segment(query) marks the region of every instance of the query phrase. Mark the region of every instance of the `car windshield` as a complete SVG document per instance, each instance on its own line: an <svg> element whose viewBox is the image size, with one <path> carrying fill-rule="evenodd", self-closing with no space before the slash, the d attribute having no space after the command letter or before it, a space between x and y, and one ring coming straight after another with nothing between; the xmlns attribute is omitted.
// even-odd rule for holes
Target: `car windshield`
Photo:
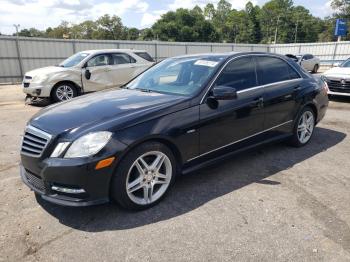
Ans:
<svg viewBox="0 0 350 262"><path fill-rule="evenodd" d="M72 67L78 64L90 54L85 52L81 52L76 54L68 58L61 63L60 62L59 66L64 67Z"/></svg>
<svg viewBox="0 0 350 262"><path fill-rule="evenodd" d="M342 67L350 67L350 59L349 59L345 61L339 66Z"/></svg>
<svg viewBox="0 0 350 262"><path fill-rule="evenodd" d="M152 91L156 92L183 95L187 96L193 94L202 87L202 86L211 76L225 57L223 56L210 56L206 57L192 57L169 59L163 61L151 68L128 84L126 87L130 89L140 89L146 91Z"/></svg>

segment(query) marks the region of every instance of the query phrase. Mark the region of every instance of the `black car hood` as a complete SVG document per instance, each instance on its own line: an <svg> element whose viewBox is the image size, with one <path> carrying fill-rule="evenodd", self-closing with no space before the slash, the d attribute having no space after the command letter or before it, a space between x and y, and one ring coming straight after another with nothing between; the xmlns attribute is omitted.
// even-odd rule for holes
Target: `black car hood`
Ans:
<svg viewBox="0 0 350 262"><path fill-rule="evenodd" d="M109 90L87 95L65 102L61 103L45 108L32 117L29 124L54 135L65 133L78 133L90 131L98 126L104 126L102 128L115 131L136 123L162 115L186 108L190 104L186 102L186 97L176 95L164 94L152 92L143 92L139 90L134 90L123 89L119 90Z"/></svg>

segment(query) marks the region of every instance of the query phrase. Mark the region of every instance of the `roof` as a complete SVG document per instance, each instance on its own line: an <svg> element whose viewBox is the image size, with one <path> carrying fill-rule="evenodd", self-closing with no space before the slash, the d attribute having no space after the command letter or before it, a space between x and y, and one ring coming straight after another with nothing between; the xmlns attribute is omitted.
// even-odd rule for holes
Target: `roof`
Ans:
<svg viewBox="0 0 350 262"><path fill-rule="evenodd" d="M118 52L148 52L144 50L132 49L94 49L92 50L84 50L79 52L99 53L103 53Z"/></svg>

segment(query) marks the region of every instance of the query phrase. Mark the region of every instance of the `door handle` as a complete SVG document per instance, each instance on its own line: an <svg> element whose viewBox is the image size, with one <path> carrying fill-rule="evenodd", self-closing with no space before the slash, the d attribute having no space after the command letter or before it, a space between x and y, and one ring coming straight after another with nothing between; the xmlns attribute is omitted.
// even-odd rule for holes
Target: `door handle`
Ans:
<svg viewBox="0 0 350 262"><path fill-rule="evenodd" d="M253 103L253 105L259 108L263 108L264 104L264 100L263 97L258 97L260 98L255 99Z"/></svg>
<svg viewBox="0 0 350 262"><path fill-rule="evenodd" d="M294 89L296 91L297 91L301 90L301 86L297 85L299 86L295 86Z"/></svg>

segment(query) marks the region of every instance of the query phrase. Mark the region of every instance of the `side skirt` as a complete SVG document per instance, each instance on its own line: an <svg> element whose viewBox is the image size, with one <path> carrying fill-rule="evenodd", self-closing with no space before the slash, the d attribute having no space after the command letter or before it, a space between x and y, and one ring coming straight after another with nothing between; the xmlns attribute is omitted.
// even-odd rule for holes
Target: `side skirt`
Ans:
<svg viewBox="0 0 350 262"><path fill-rule="evenodd" d="M199 163L192 166L186 167L183 168L181 174L185 175L206 167L211 166L219 162L232 157L233 156L243 152L258 148L264 145L281 141L285 140L291 137L293 135L291 134L284 134L271 138L265 140L236 150L230 151L226 153L223 152L223 154L208 160L204 160L204 161Z"/></svg>

